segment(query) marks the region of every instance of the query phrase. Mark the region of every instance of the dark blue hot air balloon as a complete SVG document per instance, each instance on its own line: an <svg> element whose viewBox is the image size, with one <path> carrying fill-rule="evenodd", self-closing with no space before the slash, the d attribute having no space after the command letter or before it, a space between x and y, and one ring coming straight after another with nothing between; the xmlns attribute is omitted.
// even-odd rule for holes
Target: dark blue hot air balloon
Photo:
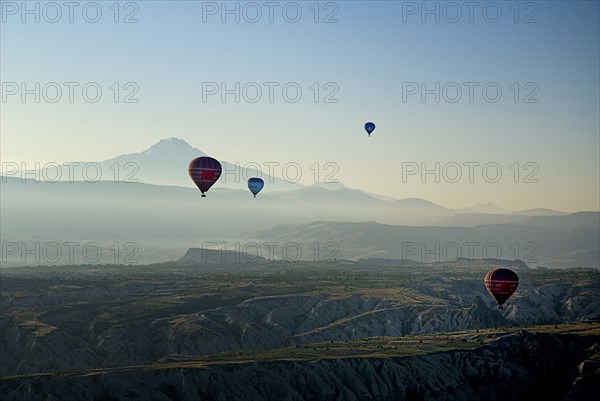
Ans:
<svg viewBox="0 0 600 401"><path fill-rule="evenodd" d="M371 122L367 122L364 127L367 132L370 138L370 134L375 130L375 124Z"/></svg>
<svg viewBox="0 0 600 401"><path fill-rule="evenodd" d="M248 181L248 187L255 197L261 191L264 186L264 181L260 178L250 178Z"/></svg>

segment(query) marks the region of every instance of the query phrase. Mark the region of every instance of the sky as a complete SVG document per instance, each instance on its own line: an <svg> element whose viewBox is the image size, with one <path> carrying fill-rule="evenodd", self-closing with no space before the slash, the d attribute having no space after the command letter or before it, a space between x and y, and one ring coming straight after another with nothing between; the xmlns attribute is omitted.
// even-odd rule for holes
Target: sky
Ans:
<svg viewBox="0 0 600 401"><path fill-rule="evenodd" d="M61 2L1 2L0 77L2 84L0 155L2 162L36 163L108 160L117 155L142 151L161 139L175 136L219 160L260 165L298 163L304 184L336 178L349 187L398 198L422 198L453 208L491 202L506 209L519 210L541 207L567 211L600 210L600 58L599 3L595 1L479 2L410 2L396 1L206 2L198 1L74 2L71 10ZM367 120L378 126L369 139L363 128Z"/></svg>

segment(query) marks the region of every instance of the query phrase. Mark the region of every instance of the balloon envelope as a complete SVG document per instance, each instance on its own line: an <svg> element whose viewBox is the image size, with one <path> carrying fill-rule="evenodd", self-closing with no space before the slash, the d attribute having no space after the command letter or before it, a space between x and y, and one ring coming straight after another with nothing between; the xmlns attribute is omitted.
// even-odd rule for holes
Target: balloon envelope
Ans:
<svg viewBox="0 0 600 401"><path fill-rule="evenodd" d="M248 181L248 187L255 197L261 191L264 186L264 181L260 178L250 178Z"/></svg>
<svg viewBox="0 0 600 401"><path fill-rule="evenodd" d="M484 280L486 288L498 304L501 310L502 306L506 301L515 291L517 289L519 280L517 274L511 270L503 268L498 268L492 270L487 273Z"/></svg>
<svg viewBox="0 0 600 401"><path fill-rule="evenodd" d="M364 127L369 136L373 132L375 128L375 124L371 122L367 122Z"/></svg>
<svg viewBox="0 0 600 401"><path fill-rule="evenodd" d="M202 193L202 197L205 197L205 193L219 178L222 170L221 165L218 161L210 157L201 157L194 159L189 163L188 172L191 178Z"/></svg>

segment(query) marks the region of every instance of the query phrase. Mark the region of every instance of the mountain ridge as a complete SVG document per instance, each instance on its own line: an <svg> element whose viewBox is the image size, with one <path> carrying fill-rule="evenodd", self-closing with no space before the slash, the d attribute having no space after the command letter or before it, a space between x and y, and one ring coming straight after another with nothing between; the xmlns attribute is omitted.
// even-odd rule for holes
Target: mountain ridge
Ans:
<svg viewBox="0 0 600 401"><path fill-rule="evenodd" d="M122 154L99 162L89 161L82 161L78 164L88 163L100 167L102 174L102 179L109 180L113 178L117 181L126 180L131 180L154 185L195 187L187 174L187 166L194 157L209 156L201 150L191 145L183 139L173 136L168 138L161 139L140 152ZM214 188L226 188L246 190L246 179L254 176L263 178L267 184L263 193L296 190L305 188L318 187L334 190L344 188L363 193L375 199L389 201L402 201L406 203L409 198L399 199L389 196L371 193L358 188L352 189L339 182L333 183L314 183L309 187L297 182L291 182L279 177L269 175L264 171L260 171L250 167L246 168L221 159L215 155L210 155L223 163L223 173ZM451 209L456 213L470 213L478 219L486 220L499 219L496 215L518 216L523 215L564 215L568 213L542 208L514 211L503 209L490 202L478 204L470 207ZM62 181L71 179L71 173L68 166L61 165L59 173L54 166L41 171L49 177L59 176ZM84 173L75 169L74 181L85 181ZM467 221L458 224L473 224ZM511 220L508 216L505 221Z"/></svg>

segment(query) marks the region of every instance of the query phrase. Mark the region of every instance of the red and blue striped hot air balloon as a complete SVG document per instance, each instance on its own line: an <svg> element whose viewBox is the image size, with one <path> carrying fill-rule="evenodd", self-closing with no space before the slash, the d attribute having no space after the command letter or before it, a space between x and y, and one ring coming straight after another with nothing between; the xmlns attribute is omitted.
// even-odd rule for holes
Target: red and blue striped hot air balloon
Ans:
<svg viewBox="0 0 600 401"><path fill-rule="evenodd" d="M486 287L488 291L496 301L498 303L499 309L503 309L503 305L507 300L517 289L519 280L517 274L510 269L502 268L496 268L487 273L484 280Z"/></svg>
<svg viewBox="0 0 600 401"><path fill-rule="evenodd" d="M210 157L200 157L195 159L194 159L189 163L188 172L191 178L202 193L202 197L206 196L205 194L209 189L220 177L222 169L221 164L216 160Z"/></svg>

